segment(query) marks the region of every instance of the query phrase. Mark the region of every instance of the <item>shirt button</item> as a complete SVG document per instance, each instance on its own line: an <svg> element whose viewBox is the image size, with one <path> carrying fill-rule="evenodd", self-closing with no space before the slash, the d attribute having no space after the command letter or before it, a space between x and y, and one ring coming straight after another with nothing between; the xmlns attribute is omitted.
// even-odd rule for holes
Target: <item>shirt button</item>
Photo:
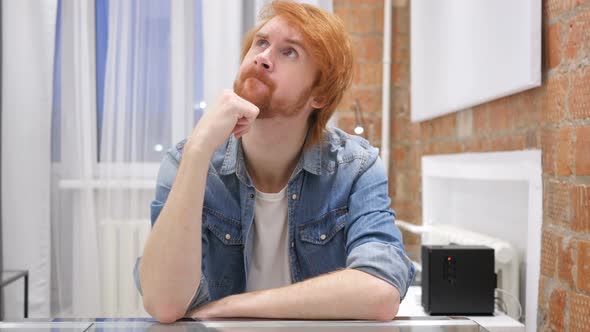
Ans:
<svg viewBox="0 0 590 332"><path fill-rule="evenodd" d="M292 240L291 245L291 247L294 247L294 242Z"/></svg>
<svg viewBox="0 0 590 332"><path fill-rule="evenodd" d="M292 197L293 200L296 200L297 199L297 195L295 194L293 194Z"/></svg>
<svg viewBox="0 0 590 332"><path fill-rule="evenodd" d="M323 233L320 237L320 241L321 239L322 241L326 239L326 235L324 234Z"/></svg>
<svg viewBox="0 0 590 332"><path fill-rule="evenodd" d="M252 193L249 195L250 199L253 199L254 198L254 194Z"/></svg>
<svg viewBox="0 0 590 332"><path fill-rule="evenodd" d="M228 241L229 240L231 239L231 235L230 234L226 234L225 237Z"/></svg>

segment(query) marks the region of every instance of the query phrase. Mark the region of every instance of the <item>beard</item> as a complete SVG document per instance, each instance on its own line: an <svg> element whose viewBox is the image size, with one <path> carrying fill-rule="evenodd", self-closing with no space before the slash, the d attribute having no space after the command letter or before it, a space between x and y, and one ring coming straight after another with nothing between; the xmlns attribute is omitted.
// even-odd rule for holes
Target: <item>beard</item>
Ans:
<svg viewBox="0 0 590 332"><path fill-rule="evenodd" d="M287 117L292 117L300 113L311 95L311 87L305 90L296 98L295 102L290 103L278 101L273 97L276 89L276 84L260 69L256 66L250 66L245 71L240 74L238 78L234 83L234 92L239 96L255 105L259 108L259 112L257 119L273 118L279 115Z"/></svg>
<svg viewBox="0 0 590 332"><path fill-rule="evenodd" d="M260 111L257 118L273 117L270 110L271 98L276 88L276 85L261 70L254 66L250 66L245 71L240 74L238 78L234 83L234 91L237 95L257 106Z"/></svg>

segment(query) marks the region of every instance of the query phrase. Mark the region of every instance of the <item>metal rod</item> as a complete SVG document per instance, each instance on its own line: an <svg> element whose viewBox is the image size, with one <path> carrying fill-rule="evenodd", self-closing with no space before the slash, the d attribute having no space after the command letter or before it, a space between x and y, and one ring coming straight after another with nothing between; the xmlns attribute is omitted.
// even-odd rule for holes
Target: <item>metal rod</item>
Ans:
<svg viewBox="0 0 590 332"><path fill-rule="evenodd" d="M27 271L24 278L24 318L28 318L28 290L29 278L28 271Z"/></svg>

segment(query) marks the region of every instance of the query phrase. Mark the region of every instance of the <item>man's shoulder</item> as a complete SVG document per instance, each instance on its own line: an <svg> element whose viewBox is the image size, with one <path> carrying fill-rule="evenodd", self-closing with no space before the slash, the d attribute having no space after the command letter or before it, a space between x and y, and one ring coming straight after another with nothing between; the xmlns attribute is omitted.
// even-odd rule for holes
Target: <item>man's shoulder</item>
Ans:
<svg viewBox="0 0 590 332"><path fill-rule="evenodd" d="M351 162L355 160L360 160L366 163L372 163L377 159L379 150L372 146L369 141L359 136L349 134L338 128L332 127L326 130L322 144L321 150L322 160L322 164L331 162L337 164L342 164Z"/></svg>

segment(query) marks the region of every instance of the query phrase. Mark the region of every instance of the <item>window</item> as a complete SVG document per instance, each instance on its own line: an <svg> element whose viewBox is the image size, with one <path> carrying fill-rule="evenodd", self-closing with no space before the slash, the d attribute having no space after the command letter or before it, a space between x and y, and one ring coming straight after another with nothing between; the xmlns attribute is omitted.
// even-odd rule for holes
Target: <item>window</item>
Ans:
<svg viewBox="0 0 590 332"><path fill-rule="evenodd" d="M106 161L127 162L159 163L167 149L176 144L174 137L185 137L186 133L174 133L180 130L172 125L173 113L179 110L172 110L170 85L172 53L171 40L172 0L133 0L127 1L95 0L96 54L96 140L97 150L96 162L101 163ZM201 0L194 0L194 88L192 93L194 100L191 118L195 124L200 118L206 106L203 100L203 47L201 19ZM61 62L61 0L58 0L54 78L52 133L52 158L55 163L61 160L61 146L60 137L61 68L67 64Z"/></svg>

